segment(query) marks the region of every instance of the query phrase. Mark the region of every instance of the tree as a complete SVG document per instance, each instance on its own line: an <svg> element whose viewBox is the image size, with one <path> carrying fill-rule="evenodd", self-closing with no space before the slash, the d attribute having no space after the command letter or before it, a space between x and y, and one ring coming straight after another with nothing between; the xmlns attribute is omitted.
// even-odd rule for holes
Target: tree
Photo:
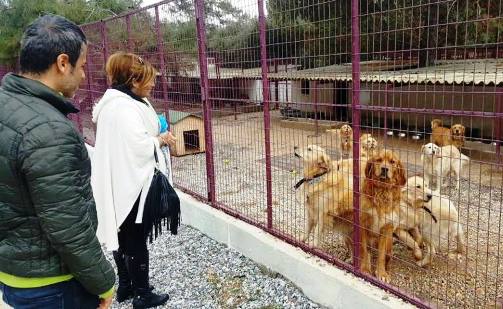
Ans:
<svg viewBox="0 0 503 309"><path fill-rule="evenodd" d="M205 0L205 16L208 56L213 56L221 61L225 60L224 66L236 66L239 58L251 51L245 51L249 46L258 47L258 36L254 42L252 33L258 31L254 20L240 9L233 6L229 0ZM185 70L192 70L197 60L197 46L194 4L192 0L176 0L167 4L168 10L171 14L169 21L162 25L163 41L166 55L170 55L166 62L168 73L177 74ZM253 42L249 41L251 37Z"/></svg>
<svg viewBox="0 0 503 309"><path fill-rule="evenodd" d="M268 5L268 45L271 46L270 56L282 58L294 58L304 68L317 67L350 61L351 44L350 46L351 0L336 1L316 0L307 2L302 0L269 0Z"/></svg>
<svg viewBox="0 0 503 309"><path fill-rule="evenodd" d="M495 47L501 40L499 34L503 28L503 21L500 17L503 6L498 1L484 0L359 0L360 10L361 56L362 60L384 59L395 51L418 59L419 66L429 65L439 57L439 52L444 49L457 47L462 50L468 46L487 47ZM349 62L351 51L351 0L336 1L332 0L269 0L268 4L270 37L267 45L272 49L271 54L278 57L292 57L300 61L304 68Z"/></svg>
<svg viewBox="0 0 503 309"><path fill-rule="evenodd" d="M0 0L0 13L2 17L0 20L0 63L12 64L17 58L21 36L23 31L29 23L39 16L49 13L61 15L71 20L77 24L87 23L105 18L112 15L118 14L127 10L138 7L141 2L140 0L36 0Z"/></svg>

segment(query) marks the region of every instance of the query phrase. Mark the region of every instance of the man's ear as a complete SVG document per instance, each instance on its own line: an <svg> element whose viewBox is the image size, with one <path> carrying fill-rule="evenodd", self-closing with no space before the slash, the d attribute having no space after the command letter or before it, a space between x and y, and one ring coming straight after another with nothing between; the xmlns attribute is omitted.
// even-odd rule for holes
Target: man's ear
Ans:
<svg viewBox="0 0 503 309"><path fill-rule="evenodd" d="M56 65L58 72L62 73L66 73L69 69L70 71L72 66L71 67L69 56L66 54L60 54L56 59Z"/></svg>

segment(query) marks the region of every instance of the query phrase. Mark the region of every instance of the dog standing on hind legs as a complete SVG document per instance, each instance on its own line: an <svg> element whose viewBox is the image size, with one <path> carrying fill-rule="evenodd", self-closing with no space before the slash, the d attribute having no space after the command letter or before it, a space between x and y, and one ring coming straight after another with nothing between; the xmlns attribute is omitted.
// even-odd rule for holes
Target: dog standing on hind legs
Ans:
<svg viewBox="0 0 503 309"><path fill-rule="evenodd" d="M462 167L469 162L469 158L460 152L456 146L451 145L440 147L433 143L429 143L421 147L421 160L424 170L424 177L430 188L433 188L433 179L436 178L437 191L441 189L443 183L443 179L450 174L454 174L456 178L456 189L459 190L460 182L460 172Z"/></svg>
<svg viewBox="0 0 503 309"><path fill-rule="evenodd" d="M301 149L294 147L294 155L303 160L303 178L295 186L295 190L303 186L303 192L305 196L305 207L307 211L307 217L305 231L302 241L306 241L314 228L314 246L319 246L321 237L323 236L324 228L326 222L325 218L329 210L330 198L330 188L332 185L334 167L330 157L326 153L324 149L316 145L310 145Z"/></svg>
<svg viewBox="0 0 503 309"><path fill-rule="evenodd" d="M352 231L352 218L353 214L352 195L352 177L347 177L348 169L350 164L344 160L338 161L332 161L323 148L315 145L309 145L301 149L295 146L294 151L295 156L303 160L303 178L295 185L295 189L302 188L302 192L305 199L305 208L307 212L305 231L302 241L307 241L310 235L314 233L314 246L319 247L325 231L328 227L345 236L347 245L348 243L347 237Z"/></svg>

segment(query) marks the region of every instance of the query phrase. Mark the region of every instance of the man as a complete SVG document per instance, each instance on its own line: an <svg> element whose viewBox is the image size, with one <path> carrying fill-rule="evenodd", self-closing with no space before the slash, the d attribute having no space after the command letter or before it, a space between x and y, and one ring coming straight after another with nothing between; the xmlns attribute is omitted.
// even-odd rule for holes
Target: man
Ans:
<svg viewBox="0 0 503 309"><path fill-rule="evenodd" d="M21 75L11 74L4 77L0 91L0 285L4 301L15 308L107 308L111 302L115 277L114 270L105 257L96 236L97 220L95 205L90 184L90 161L83 140L66 115L79 112L67 99L73 97L80 83L85 77L84 71L87 49L85 35L76 25L60 16L46 15L37 19L26 29L21 43L20 62Z"/></svg>

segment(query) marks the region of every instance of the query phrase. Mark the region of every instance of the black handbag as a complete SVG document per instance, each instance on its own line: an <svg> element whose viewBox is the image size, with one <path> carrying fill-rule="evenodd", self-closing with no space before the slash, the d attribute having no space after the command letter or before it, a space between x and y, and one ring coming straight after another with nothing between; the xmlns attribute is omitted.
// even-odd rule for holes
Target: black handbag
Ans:
<svg viewBox="0 0 503 309"><path fill-rule="evenodd" d="M149 237L151 243L158 235L162 234L162 225L163 221L172 234L176 236L180 222L180 201L178 196L165 175L159 170L158 165L159 162L156 148L154 151L154 155L156 162L156 166L154 169L154 174L152 180L146 199L144 208L143 219L145 236Z"/></svg>

